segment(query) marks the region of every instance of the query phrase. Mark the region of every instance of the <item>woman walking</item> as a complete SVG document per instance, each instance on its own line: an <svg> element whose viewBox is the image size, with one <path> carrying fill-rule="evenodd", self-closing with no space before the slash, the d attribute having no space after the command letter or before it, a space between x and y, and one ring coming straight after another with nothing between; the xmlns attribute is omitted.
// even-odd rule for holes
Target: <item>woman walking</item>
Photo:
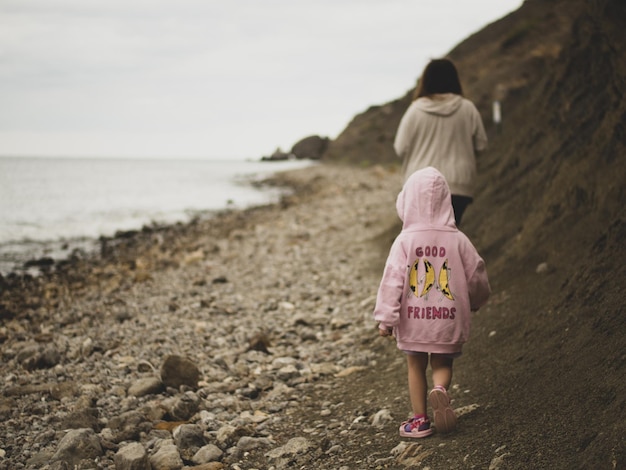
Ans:
<svg viewBox="0 0 626 470"><path fill-rule="evenodd" d="M415 171L431 166L439 170L444 176L451 190L456 225L460 226L464 211L473 199L476 170L476 153L487 148L487 138L481 118L474 104L463 96L462 89L457 70L454 64L448 59L434 59L426 66L419 81L413 101L402 118L394 142L394 148L398 156L403 159L404 182Z"/></svg>

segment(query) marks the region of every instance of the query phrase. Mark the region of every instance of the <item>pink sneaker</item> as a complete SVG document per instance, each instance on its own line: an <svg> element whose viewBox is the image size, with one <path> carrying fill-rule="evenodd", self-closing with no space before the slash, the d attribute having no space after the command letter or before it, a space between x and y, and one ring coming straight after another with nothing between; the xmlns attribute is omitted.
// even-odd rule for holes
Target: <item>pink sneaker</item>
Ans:
<svg viewBox="0 0 626 470"><path fill-rule="evenodd" d="M450 398L445 388L441 386L436 386L430 391L428 399L433 409L434 425L438 432L447 433L455 430L457 425L457 419L453 409L450 407Z"/></svg>
<svg viewBox="0 0 626 470"><path fill-rule="evenodd" d="M407 421L403 422L399 429L399 433L401 437L416 438L421 438L429 436L433 434L433 430L431 426L430 420L426 417L413 417Z"/></svg>

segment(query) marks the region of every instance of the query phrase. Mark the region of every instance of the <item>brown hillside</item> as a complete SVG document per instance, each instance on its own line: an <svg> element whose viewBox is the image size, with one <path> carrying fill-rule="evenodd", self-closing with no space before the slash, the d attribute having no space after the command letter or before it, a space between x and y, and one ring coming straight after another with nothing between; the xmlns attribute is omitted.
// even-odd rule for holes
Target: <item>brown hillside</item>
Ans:
<svg viewBox="0 0 626 470"><path fill-rule="evenodd" d="M476 316L475 330L498 331L491 342L470 341L464 367L477 366L478 384L472 392L494 396L484 419L491 429L516 443L510 452L517 457L501 468L626 468L626 395L623 384L626 377L626 322L622 289L626 275L626 222L623 210L626 199L626 2L618 0L578 1L545 1L526 1L519 10L491 24L453 49L448 55L457 63L466 95L478 105L490 136L490 149L479 157L479 190L462 227L486 258L494 292L490 314ZM330 146L324 158L331 161L397 163L391 144L400 118L410 101L411 91L398 100L360 113ZM503 127L499 134L490 122L491 101L497 96L502 101Z"/></svg>
<svg viewBox="0 0 626 470"><path fill-rule="evenodd" d="M585 2L543 1L527 1L520 9L489 25L454 48L448 55L456 63L464 88L464 95L475 102L483 117L486 126L492 133L496 130L491 127L491 104L494 98L500 99L503 103L507 125L517 125L517 119L521 118L523 126L527 121L517 110L519 104L526 102L528 95L537 89L536 84L546 76L546 70L552 70L562 49L571 36L574 20L579 14ZM387 104L372 106L364 112L355 116L352 121L330 145L324 156L324 160L354 163L398 163L392 145L399 121L411 101L413 93L412 88L401 97ZM567 8L558 6L567 3ZM417 77L422 70L416 70Z"/></svg>

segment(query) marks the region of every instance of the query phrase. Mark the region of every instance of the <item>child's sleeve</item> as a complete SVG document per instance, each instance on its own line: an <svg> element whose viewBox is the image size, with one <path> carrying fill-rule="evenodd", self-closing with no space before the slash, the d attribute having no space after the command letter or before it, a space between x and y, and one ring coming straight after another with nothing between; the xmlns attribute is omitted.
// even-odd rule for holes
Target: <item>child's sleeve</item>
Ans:
<svg viewBox="0 0 626 470"><path fill-rule="evenodd" d="M468 279L468 287L470 303L470 307L472 311L478 310L481 307L486 304L491 292L490 286L487 275L486 267L483 259L477 255L477 260L473 272Z"/></svg>
<svg viewBox="0 0 626 470"><path fill-rule="evenodd" d="M403 292L406 272L388 263L385 267L379 288L374 313L374 319L381 324L378 326L382 329L392 328L398 325L400 312L401 300Z"/></svg>

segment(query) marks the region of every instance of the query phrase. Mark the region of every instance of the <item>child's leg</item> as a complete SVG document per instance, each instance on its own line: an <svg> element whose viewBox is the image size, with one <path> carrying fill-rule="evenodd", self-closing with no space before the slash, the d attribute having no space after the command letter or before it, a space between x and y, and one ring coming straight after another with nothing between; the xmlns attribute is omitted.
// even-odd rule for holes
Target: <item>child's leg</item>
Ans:
<svg viewBox="0 0 626 470"><path fill-rule="evenodd" d="M426 399L427 389L426 369L428 365L428 353L419 353L407 354L408 378L409 392L413 413L416 415L426 415L427 411Z"/></svg>
<svg viewBox="0 0 626 470"><path fill-rule="evenodd" d="M430 362L432 371L433 383L434 387L429 396L429 400L433 410L433 415L435 426L438 431L446 433L456 429L457 420L454 411L451 406L449 397L447 390L451 384L453 359L452 358L436 354L431 354Z"/></svg>
<svg viewBox="0 0 626 470"><path fill-rule="evenodd" d="M431 354L430 361L432 372L433 386L442 386L447 390L450 386L452 378L453 358L438 354Z"/></svg>

